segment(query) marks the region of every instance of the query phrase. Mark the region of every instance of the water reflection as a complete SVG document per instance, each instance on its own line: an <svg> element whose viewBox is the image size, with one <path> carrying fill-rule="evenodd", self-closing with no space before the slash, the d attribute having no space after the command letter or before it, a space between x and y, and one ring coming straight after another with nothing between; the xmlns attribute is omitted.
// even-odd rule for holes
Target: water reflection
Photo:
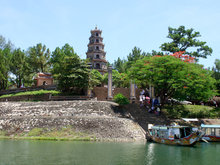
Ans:
<svg viewBox="0 0 220 165"><path fill-rule="evenodd" d="M216 143L209 143L211 144L202 143L195 146L197 147L183 147L163 145L155 143L118 143L84 142L64 142L42 141L23 141L1 140L0 143L0 165L70 165L167 165L178 164L183 165L187 164L200 165L205 165L210 164L215 165L219 164L220 160L218 154L220 151L220 144Z"/></svg>
<svg viewBox="0 0 220 165"><path fill-rule="evenodd" d="M147 152L146 161L148 165L152 165L154 160L154 149L155 143L151 143L147 145Z"/></svg>

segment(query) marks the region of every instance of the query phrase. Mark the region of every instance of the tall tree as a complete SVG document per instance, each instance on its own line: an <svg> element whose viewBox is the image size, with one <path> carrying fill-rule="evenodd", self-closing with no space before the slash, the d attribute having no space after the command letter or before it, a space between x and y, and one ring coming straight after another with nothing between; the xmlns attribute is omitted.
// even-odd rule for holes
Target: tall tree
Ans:
<svg viewBox="0 0 220 165"><path fill-rule="evenodd" d="M147 55L145 52L141 52L143 51L139 48L135 47L131 50L133 51L130 53L129 54L127 57L128 62L127 63L126 65L128 65L125 67L130 68L132 64L136 62L137 60L142 59Z"/></svg>
<svg viewBox="0 0 220 165"><path fill-rule="evenodd" d="M17 88L21 87L24 83L25 73L27 73L28 75L26 68L27 70L27 62L26 57L24 51L21 51L20 48L19 49L15 49L12 54L11 63L12 64L10 68L11 68L10 71L14 74L16 78L15 79L17 86Z"/></svg>
<svg viewBox="0 0 220 165"><path fill-rule="evenodd" d="M52 68L52 72L54 76L58 81L58 86L61 90L65 92L69 92L72 90L73 93L76 89L82 89L88 87L89 79L89 71L88 66L86 61L80 59L78 55L74 52L73 48L67 44L66 44L60 49L61 48L56 48L54 52L53 51L51 60Z"/></svg>
<svg viewBox="0 0 220 165"><path fill-rule="evenodd" d="M113 66L113 68L117 70L119 73L123 73L126 72L126 63L127 61L123 59L123 60L118 57L118 59L114 61Z"/></svg>
<svg viewBox="0 0 220 165"><path fill-rule="evenodd" d="M171 98L176 98L182 100L188 100L193 101L204 100L204 101L210 98L215 94L214 90L214 86L215 80L211 76L210 72L202 68L200 65L191 63L184 62L177 58L170 56L163 56L159 57L153 56L155 57L146 57L142 60L138 60L132 67L130 71L130 77L135 80L138 85L143 83L148 84L154 86L156 95L160 96L163 105L166 99Z"/></svg>
<svg viewBox="0 0 220 165"><path fill-rule="evenodd" d="M163 52L152 50L152 52L150 54L149 52L145 55L148 56L150 56L148 57L158 55L163 56L165 54Z"/></svg>
<svg viewBox="0 0 220 165"><path fill-rule="evenodd" d="M215 63L215 65L212 70L213 70L213 75L212 75L216 80L216 85L218 92L218 96L220 93L220 59L216 59L214 65Z"/></svg>
<svg viewBox="0 0 220 165"><path fill-rule="evenodd" d="M4 50L5 49L13 50L14 46L9 39L8 42L5 38L5 36L4 38L1 34L0 37L0 49Z"/></svg>
<svg viewBox="0 0 220 165"><path fill-rule="evenodd" d="M32 73L36 72L34 73L41 72L47 72L49 68L50 52L50 51L46 46L41 44L42 43L37 44L36 46L30 47L27 53L28 53L28 63L29 63L31 68L30 69L30 70Z"/></svg>
<svg viewBox="0 0 220 165"><path fill-rule="evenodd" d="M175 28L169 27L168 30L168 34L167 38L171 39L173 41L166 43L162 44L160 48L163 50L161 51L168 51L174 53L180 51L185 51L185 53L195 57L198 58L198 57L207 58L208 55L211 55L212 51L212 50L208 45L207 47L206 42L202 41L200 41L196 38L201 37L200 32L194 31L194 29L186 29L185 26L180 26L179 28Z"/></svg>
<svg viewBox="0 0 220 165"><path fill-rule="evenodd" d="M3 49L4 50L0 49L0 90L5 89L8 87L9 77L10 70L11 58L11 52L9 48L5 48Z"/></svg>

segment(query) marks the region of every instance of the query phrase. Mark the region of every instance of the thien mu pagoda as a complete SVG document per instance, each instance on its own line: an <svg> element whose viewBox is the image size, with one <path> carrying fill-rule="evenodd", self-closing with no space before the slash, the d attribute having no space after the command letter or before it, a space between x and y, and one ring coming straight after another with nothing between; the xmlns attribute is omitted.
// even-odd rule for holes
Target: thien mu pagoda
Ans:
<svg viewBox="0 0 220 165"><path fill-rule="evenodd" d="M90 59L90 64L92 69L96 69L102 74L103 74L107 72L107 68L106 53L104 50L103 38L101 37L102 31L98 29L96 26L94 30L91 30L91 35L89 39L88 50L86 53L88 59Z"/></svg>

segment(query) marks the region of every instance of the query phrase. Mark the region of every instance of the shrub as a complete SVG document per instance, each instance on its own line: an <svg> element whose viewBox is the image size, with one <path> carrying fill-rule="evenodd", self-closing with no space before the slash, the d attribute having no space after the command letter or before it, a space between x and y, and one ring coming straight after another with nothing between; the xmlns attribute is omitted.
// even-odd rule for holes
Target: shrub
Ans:
<svg viewBox="0 0 220 165"><path fill-rule="evenodd" d="M119 93L120 94L115 95L113 99L115 99L113 100L121 106L124 105L129 104L129 101L123 94Z"/></svg>

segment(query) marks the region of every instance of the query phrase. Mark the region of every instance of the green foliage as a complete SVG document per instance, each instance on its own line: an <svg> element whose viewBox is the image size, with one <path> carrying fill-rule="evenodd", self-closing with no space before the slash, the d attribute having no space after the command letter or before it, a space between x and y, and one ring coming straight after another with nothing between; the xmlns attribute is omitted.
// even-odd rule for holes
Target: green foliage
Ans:
<svg viewBox="0 0 220 165"><path fill-rule="evenodd" d="M163 56L159 57L153 56L155 57L146 57L143 59L136 62L131 69L129 74L130 78L134 80L140 86L145 84L145 87L150 84L154 86L156 95L160 96L163 105L164 101L170 97L180 100L200 101L202 100L206 101L214 95L215 95L214 89L214 85L215 81L211 76L210 72L204 69L200 65L191 63L187 63L182 61L181 60L171 56Z"/></svg>
<svg viewBox="0 0 220 165"><path fill-rule="evenodd" d="M34 128L28 132L28 136L39 136L43 133L43 129L41 128Z"/></svg>
<svg viewBox="0 0 220 165"><path fill-rule="evenodd" d="M125 73L120 73L116 70L112 70L112 74L113 84L114 86L119 88L122 87L129 87L129 78L127 74ZM103 80L105 83L106 85L108 82L108 74L107 72L104 76Z"/></svg>
<svg viewBox="0 0 220 165"><path fill-rule="evenodd" d="M61 48L56 48L52 55L51 61L52 67L53 67L52 72L54 76L58 81L58 87L64 92L68 92L72 90L73 89L77 89L75 88L82 89L88 86L89 80L89 71L88 66L86 61L80 59L78 55L74 52L73 48L67 44L66 44L60 49Z"/></svg>
<svg viewBox="0 0 220 165"><path fill-rule="evenodd" d="M17 85L17 88L19 88L25 80L24 81L25 77L25 73L27 74L26 70L27 68L27 62L26 57L24 51L22 51L19 49L15 49L12 54L11 63L12 63L10 69L11 73L13 73L15 77L15 81Z"/></svg>
<svg viewBox="0 0 220 165"><path fill-rule="evenodd" d="M54 95L58 95L61 93L59 91L51 90L40 90L38 91L34 91L20 92L15 94L1 95L0 98L10 97L15 96L30 95L40 95L52 93L50 94Z"/></svg>
<svg viewBox="0 0 220 165"><path fill-rule="evenodd" d="M119 72L120 73L125 73L127 69L126 67L126 63L127 61L123 59L122 61L118 56L118 59L114 61L113 66L113 68Z"/></svg>
<svg viewBox="0 0 220 165"><path fill-rule="evenodd" d="M11 50L8 48L4 48L6 49L0 49L0 90L3 89L7 89L8 85L9 77L10 70L11 60Z"/></svg>
<svg viewBox="0 0 220 165"><path fill-rule="evenodd" d="M113 67L113 68L119 72L120 73L127 73L127 71L137 60L142 59L146 56L152 56L148 53L147 55L145 52L141 52L143 51L139 48L135 47L131 50L133 51L127 56L127 60L123 59L122 61L119 57L115 62L114 60Z"/></svg>
<svg viewBox="0 0 220 165"><path fill-rule="evenodd" d="M13 50L14 46L9 39L8 42L1 34L0 36L0 49L2 50L6 49Z"/></svg>
<svg viewBox="0 0 220 165"><path fill-rule="evenodd" d="M158 51L160 52L153 50L152 51L150 54L149 52L145 55L149 57L152 56L158 55L163 56L164 54L165 53Z"/></svg>
<svg viewBox="0 0 220 165"><path fill-rule="evenodd" d="M0 137L3 136L7 135L6 134L6 132L1 130L0 131Z"/></svg>
<svg viewBox="0 0 220 165"><path fill-rule="evenodd" d="M114 99L114 101L120 105L120 106L129 104L129 100L122 94L120 93L116 95L115 95L113 99Z"/></svg>
<svg viewBox="0 0 220 165"><path fill-rule="evenodd" d="M168 51L174 53L180 51L186 51L185 53L190 55L191 56L198 57L207 58L208 55L211 55L212 51L212 49L206 45L206 42L197 40L198 37L201 37L200 33L195 31L191 28L192 29L185 29L185 27L184 26L180 26L178 29L170 27L168 28L168 32L169 30L167 38L171 39L173 41L166 43L162 44L160 48L163 50L161 51Z"/></svg>
<svg viewBox="0 0 220 165"><path fill-rule="evenodd" d="M5 89L7 89L9 82L10 65L11 63L11 52L13 48L13 47L12 43L8 40L8 41L2 36L0 34L0 90Z"/></svg>
<svg viewBox="0 0 220 165"><path fill-rule="evenodd" d="M28 56L29 69L30 73L47 72L49 68L50 51L46 46L40 43L35 46L31 47L30 47L28 51L27 50Z"/></svg>
<svg viewBox="0 0 220 165"><path fill-rule="evenodd" d="M98 70L94 69L92 69L89 74L89 89L91 89L96 86L101 85L101 83L102 83L104 78Z"/></svg>
<svg viewBox="0 0 220 165"><path fill-rule="evenodd" d="M130 53L129 54L127 57L128 60L126 64L126 69L130 68L132 65L133 64L138 60L143 59L147 54L145 52L141 52L143 51L139 48L135 47L131 50L133 51Z"/></svg>
<svg viewBox="0 0 220 165"><path fill-rule="evenodd" d="M170 106L168 105L163 108L162 112L168 116L168 117L175 118L219 118L220 116L220 108L216 109L213 107L204 106L200 105L174 105Z"/></svg>
<svg viewBox="0 0 220 165"><path fill-rule="evenodd" d="M214 65L215 63L215 65L212 70L213 72L212 77L216 79L216 87L218 91L218 94L220 94L220 60L218 59L216 59Z"/></svg>

